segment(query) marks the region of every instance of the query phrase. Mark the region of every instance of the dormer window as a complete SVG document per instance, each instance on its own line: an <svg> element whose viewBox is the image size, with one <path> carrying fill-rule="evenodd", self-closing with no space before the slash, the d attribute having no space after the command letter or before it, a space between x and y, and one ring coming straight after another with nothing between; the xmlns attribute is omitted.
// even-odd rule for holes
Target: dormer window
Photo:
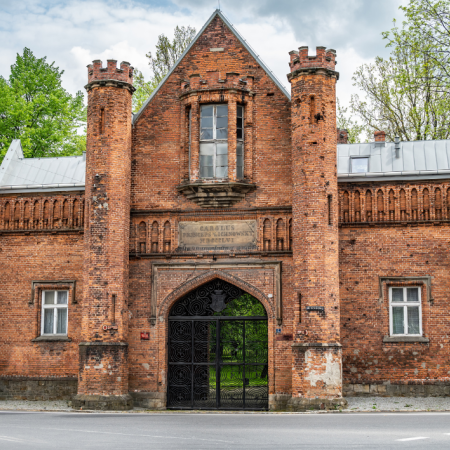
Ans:
<svg viewBox="0 0 450 450"><path fill-rule="evenodd" d="M228 105L203 105L201 109L200 155L200 178L226 178L228 175Z"/></svg>
<svg viewBox="0 0 450 450"><path fill-rule="evenodd" d="M369 168L369 158L367 157L353 157L355 158L351 158L351 173L367 173Z"/></svg>

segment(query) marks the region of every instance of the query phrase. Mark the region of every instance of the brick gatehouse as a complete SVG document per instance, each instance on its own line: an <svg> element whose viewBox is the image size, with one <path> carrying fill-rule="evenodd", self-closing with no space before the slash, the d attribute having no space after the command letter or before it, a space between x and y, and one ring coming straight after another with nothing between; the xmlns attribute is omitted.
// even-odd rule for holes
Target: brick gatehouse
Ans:
<svg viewBox="0 0 450 450"><path fill-rule="evenodd" d="M87 154L79 157L24 159L20 141L13 142L0 168L0 398L72 398L74 408L127 409L135 405L153 408L199 408L296 410L345 406L345 395L442 395L450 392L449 342L450 142L385 142L384 132L376 132L373 143L348 145L345 130L336 130L336 51L319 46L311 57L306 46L289 53L289 94L219 10L215 12L183 55L137 114L132 114L133 68L127 63L94 61L88 68Z"/></svg>

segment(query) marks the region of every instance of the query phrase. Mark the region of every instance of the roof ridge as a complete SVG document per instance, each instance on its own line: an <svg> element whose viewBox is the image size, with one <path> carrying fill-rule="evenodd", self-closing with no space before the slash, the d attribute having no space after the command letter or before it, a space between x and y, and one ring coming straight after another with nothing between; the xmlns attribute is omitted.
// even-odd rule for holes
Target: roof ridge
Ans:
<svg viewBox="0 0 450 450"><path fill-rule="evenodd" d="M193 46L194 46L198 39L203 33L215 17L218 15L225 24L238 40L255 59L261 67L278 87L286 96L290 101L290 95L286 89L281 83L275 75L255 52L245 39L229 21L220 9L216 9L182 54L168 72L141 107L133 116L132 121L133 125L136 123L147 106L160 89Z"/></svg>

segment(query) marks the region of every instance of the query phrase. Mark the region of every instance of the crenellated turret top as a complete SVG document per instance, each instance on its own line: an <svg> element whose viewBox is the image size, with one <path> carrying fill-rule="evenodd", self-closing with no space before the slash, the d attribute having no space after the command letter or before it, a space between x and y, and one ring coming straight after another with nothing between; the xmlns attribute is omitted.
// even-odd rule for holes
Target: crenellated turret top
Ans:
<svg viewBox="0 0 450 450"><path fill-rule="evenodd" d="M103 69L101 60L94 60L93 63L87 66L88 70L88 83L91 83L95 81L106 80L114 80L131 84L133 83L133 67L130 66L130 63L124 61L120 63L120 70L117 66L117 60L108 59L107 62L107 67Z"/></svg>
<svg viewBox="0 0 450 450"><path fill-rule="evenodd" d="M303 68L323 68L331 70L335 70L336 60L336 51L332 49L326 49L326 47L320 46L316 47L316 56L309 56L308 51L308 46L299 47L299 51L290 51L290 61L289 65L292 73L296 70Z"/></svg>

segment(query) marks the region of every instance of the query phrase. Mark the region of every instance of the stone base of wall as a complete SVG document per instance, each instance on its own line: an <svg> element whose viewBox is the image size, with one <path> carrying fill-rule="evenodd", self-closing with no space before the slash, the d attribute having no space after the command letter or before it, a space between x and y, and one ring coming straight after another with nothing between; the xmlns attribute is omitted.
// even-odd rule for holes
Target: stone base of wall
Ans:
<svg viewBox="0 0 450 450"><path fill-rule="evenodd" d="M325 410L345 408L347 406L347 402L344 398L329 399L313 398L315 399L301 398L292 398L292 396L288 394L274 394L269 396L269 411L290 411L294 412L298 411Z"/></svg>
<svg viewBox="0 0 450 450"><path fill-rule="evenodd" d="M119 411L124 410L131 410L133 407L133 400L130 395L126 394L126 395L109 396L95 395L75 395L72 400L72 408L80 410L115 410Z"/></svg>
<svg viewBox="0 0 450 450"><path fill-rule="evenodd" d="M155 410L162 410L166 409L166 397L165 393L157 392L130 392L133 402L134 407L138 407L150 409Z"/></svg>
<svg viewBox="0 0 450 450"><path fill-rule="evenodd" d="M0 400L30 400L34 401L53 400L71 400L77 391L77 377L0 377Z"/></svg>
<svg viewBox="0 0 450 450"><path fill-rule="evenodd" d="M401 384L391 384L387 382L378 384L344 384L343 389L343 393L345 397L354 397L373 396L392 397L396 396L405 397L441 397L450 396L450 382L438 382L420 382L414 383L410 382Z"/></svg>

